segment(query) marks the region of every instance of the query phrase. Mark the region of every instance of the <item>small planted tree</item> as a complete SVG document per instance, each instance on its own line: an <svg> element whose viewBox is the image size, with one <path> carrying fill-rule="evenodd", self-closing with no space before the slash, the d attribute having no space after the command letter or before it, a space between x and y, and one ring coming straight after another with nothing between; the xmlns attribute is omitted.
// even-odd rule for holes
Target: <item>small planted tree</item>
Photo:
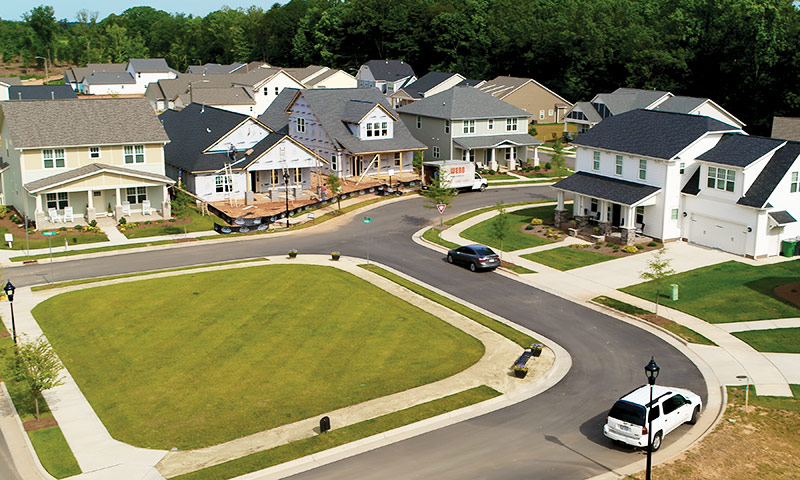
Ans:
<svg viewBox="0 0 800 480"><path fill-rule="evenodd" d="M427 189L424 189L419 192L427 199L428 204L423 206L426 208L436 208L436 204L444 204L448 209L452 200L457 194L457 190L449 187L449 181L442 179L443 176L440 170L439 175L434 175ZM443 215L440 215L440 229L443 229Z"/></svg>
<svg viewBox="0 0 800 480"><path fill-rule="evenodd" d="M338 210L341 210L341 200L339 195L341 188L341 183L340 178L333 174L328 174L326 181L326 185L328 189L332 194L337 196L337 200Z"/></svg>
<svg viewBox="0 0 800 480"><path fill-rule="evenodd" d="M656 314L658 314L658 309L660 297L660 293L665 279L676 272L670 267L671 259L665 257L666 253L666 249L662 246L647 263L647 269L640 274L641 278L652 282L656 288Z"/></svg>
<svg viewBox="0 0 800 480"><path fill-rule="evenodd" d="M54 351L42 336L32 341L23 341L18 344L15 356L10 359L10 365L15 379L24 384L34 399L35 411L35 417L39 421L39 408L38 399L42 392L63 383L63 379L60 375L63 366Z"/></svg>
<svg viewBox="0 0 800 480"><path fill-rule="evenodd" d="M502 254L504 247L504 240L508 234L509 218L503 202L502 201L496 204L498 214L491 220L490 227L490 232L492 236L500 242L500 256L502 262Z"/></svg>
<svg viewBox="0 0 800 480"><path fill-rule="evenodd" d="M552 166L556 171L558 173L565 168L565 161L563 145L561 139L557 139L553 147L553 153L551 158L551 162Z"/></svg>

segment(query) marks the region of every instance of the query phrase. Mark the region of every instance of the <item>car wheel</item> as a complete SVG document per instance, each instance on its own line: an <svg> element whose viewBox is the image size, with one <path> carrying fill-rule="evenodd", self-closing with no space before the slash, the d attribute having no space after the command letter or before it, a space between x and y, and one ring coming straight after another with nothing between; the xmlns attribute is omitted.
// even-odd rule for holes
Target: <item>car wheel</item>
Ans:
<svg viewBox="0 0 800 480"><path fill-rule="evenodd" d="M652 438L651 452L655 452L655 451L659 450L660 447L662 442L662 434L663 433L659 432Z"/></svg>
<svg viewBox="0 0 800 480"><path fill-rule="evenodd" d="M485 191L486 187L485 185L481 185L479 188L480 193L481 192Z"/></svg>
<svg viewBox="0 0 800 480"><path fill-rule="evenodd" d="M700 411L700 406L697 406L693 411L692 415L690 419L687 423L691 424L692 425L696 424L699 417Z"/></svg>
<svg viewBox="0 0 800 480"><path fill-rule="evenodd" d="M452 264L454 263L454 259L452 255L448 253L447 258L448 263Z"/></svg>
<svg viewBox="0 0 800 480"><path fill-rule="evenodd" d="M476 272L477 270L477 265L474 263L470 263L470 267L469 267L472 272Z"/></svg>

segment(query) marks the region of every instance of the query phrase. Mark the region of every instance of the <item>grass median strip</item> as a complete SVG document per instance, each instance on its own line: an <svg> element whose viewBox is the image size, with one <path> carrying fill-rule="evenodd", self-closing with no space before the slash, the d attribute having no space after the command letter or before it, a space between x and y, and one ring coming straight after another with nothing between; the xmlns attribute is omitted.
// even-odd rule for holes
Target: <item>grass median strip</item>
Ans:
<svg viewBox="0 0 800 480"><path fill-rule="evenodd" d="M52 257L59 257L98 253L111 251L154 246L167 244L178 243L176 240L159 240L161 241L146 242L100 247L94 248L53 252ZM50 253L25 256L21 256L11 257L9 260L13 262L20 262L34 260L46 259L50 258Z"/></svg>
<svg viewBox="0 0 800 480"><path fill-rule="evenodd" d="M760 330L736 332L732 334L747 343L760 352L785 353L800 353L800 328L780 328L776 329Z"/></svg>
<svg viewBox="0 0 800 480"><path fill-rule="evenodd" d="M254 262L258 262L268 260L264 258L256 258L254 259L240 260L182 267L167 269L126 274L75 280L31 287L31 291L38 291L100 282L117 279L144 276L162 273L182 271L211 267L240 264L244 264Z"/></svg>
<svg viewBox="0 0 800 480"><path fill-rule="evenodd" d="M422 236L424 239L449 249L454 249L460 247L460 245L452 242L450 242L441 238L441 233L442 231L437 228L431 227L424 232Z"/></svg>
<svg viewBox="0 0 800 480"><path fill-rule="evenodd" d="M233 460L214 466L172 478L179 480L222 480L259 470L374 435L493 398L502 394L487 386L480 386L392 413L340 428L336 428L336 418L331 419L333 429L326 433L294 442Z"/></svg>
<svg viewBox="0 0 800 480"><path fill-rule="evenodd" d="M592 299L597 303L630 315L635 316L661 327L680 337L690 343L715 346L716 344L699 333L691 329L666 318L658 316L649 311L616 299L604 296L600 296Z"/></svg>
<svg viewBox="0 0 800 480"><path fill-rule="evenodd" d="M375 265L362 265L359 266L390 280L426 298L442 305L452 310L473 320L525 348L536 342L534 338L515 329L495 319L474 310L444 296L439 294Z"/></svg>

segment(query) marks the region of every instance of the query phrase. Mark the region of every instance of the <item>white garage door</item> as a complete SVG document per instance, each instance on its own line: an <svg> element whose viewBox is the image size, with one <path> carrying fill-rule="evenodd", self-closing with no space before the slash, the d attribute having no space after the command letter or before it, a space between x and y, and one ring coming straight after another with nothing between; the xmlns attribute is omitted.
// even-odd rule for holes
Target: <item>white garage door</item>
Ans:
<svg viewBox="0 0 800 480"><path fill-rule="evenodd" d="M691 234L690 241L701 245L720 249L724 251L740 255L744 255L746 250L746 233L747 227L743 225L731 223L705 216L694 214L691 221Z"/></svg>

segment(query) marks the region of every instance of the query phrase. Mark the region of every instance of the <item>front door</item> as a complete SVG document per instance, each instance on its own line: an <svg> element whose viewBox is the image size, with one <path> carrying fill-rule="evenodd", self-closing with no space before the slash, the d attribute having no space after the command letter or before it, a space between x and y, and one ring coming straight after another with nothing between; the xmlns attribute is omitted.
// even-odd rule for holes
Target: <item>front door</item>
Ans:
<svg viewBox="0 0 800 480"><path fill-rule="evenodd" d="M351 158L351 176L360 176L362 172L362 166L361 157L357 156L355 156Z"/></svg>
<svg viewBox="0 0 800 480"><path fill-rule="evenodd" d="M612 204L612 226L617 227L621 226L620 225L621 209L621 205L617 204Z"/></svg>
<svg viewBox="0 0 800 480"><path fill-rule="evenodd" d="M251 172L250 173L250 190L253 192L259 193L260 191L258 181L258 173L257 171L253 171Z"/></svg>

